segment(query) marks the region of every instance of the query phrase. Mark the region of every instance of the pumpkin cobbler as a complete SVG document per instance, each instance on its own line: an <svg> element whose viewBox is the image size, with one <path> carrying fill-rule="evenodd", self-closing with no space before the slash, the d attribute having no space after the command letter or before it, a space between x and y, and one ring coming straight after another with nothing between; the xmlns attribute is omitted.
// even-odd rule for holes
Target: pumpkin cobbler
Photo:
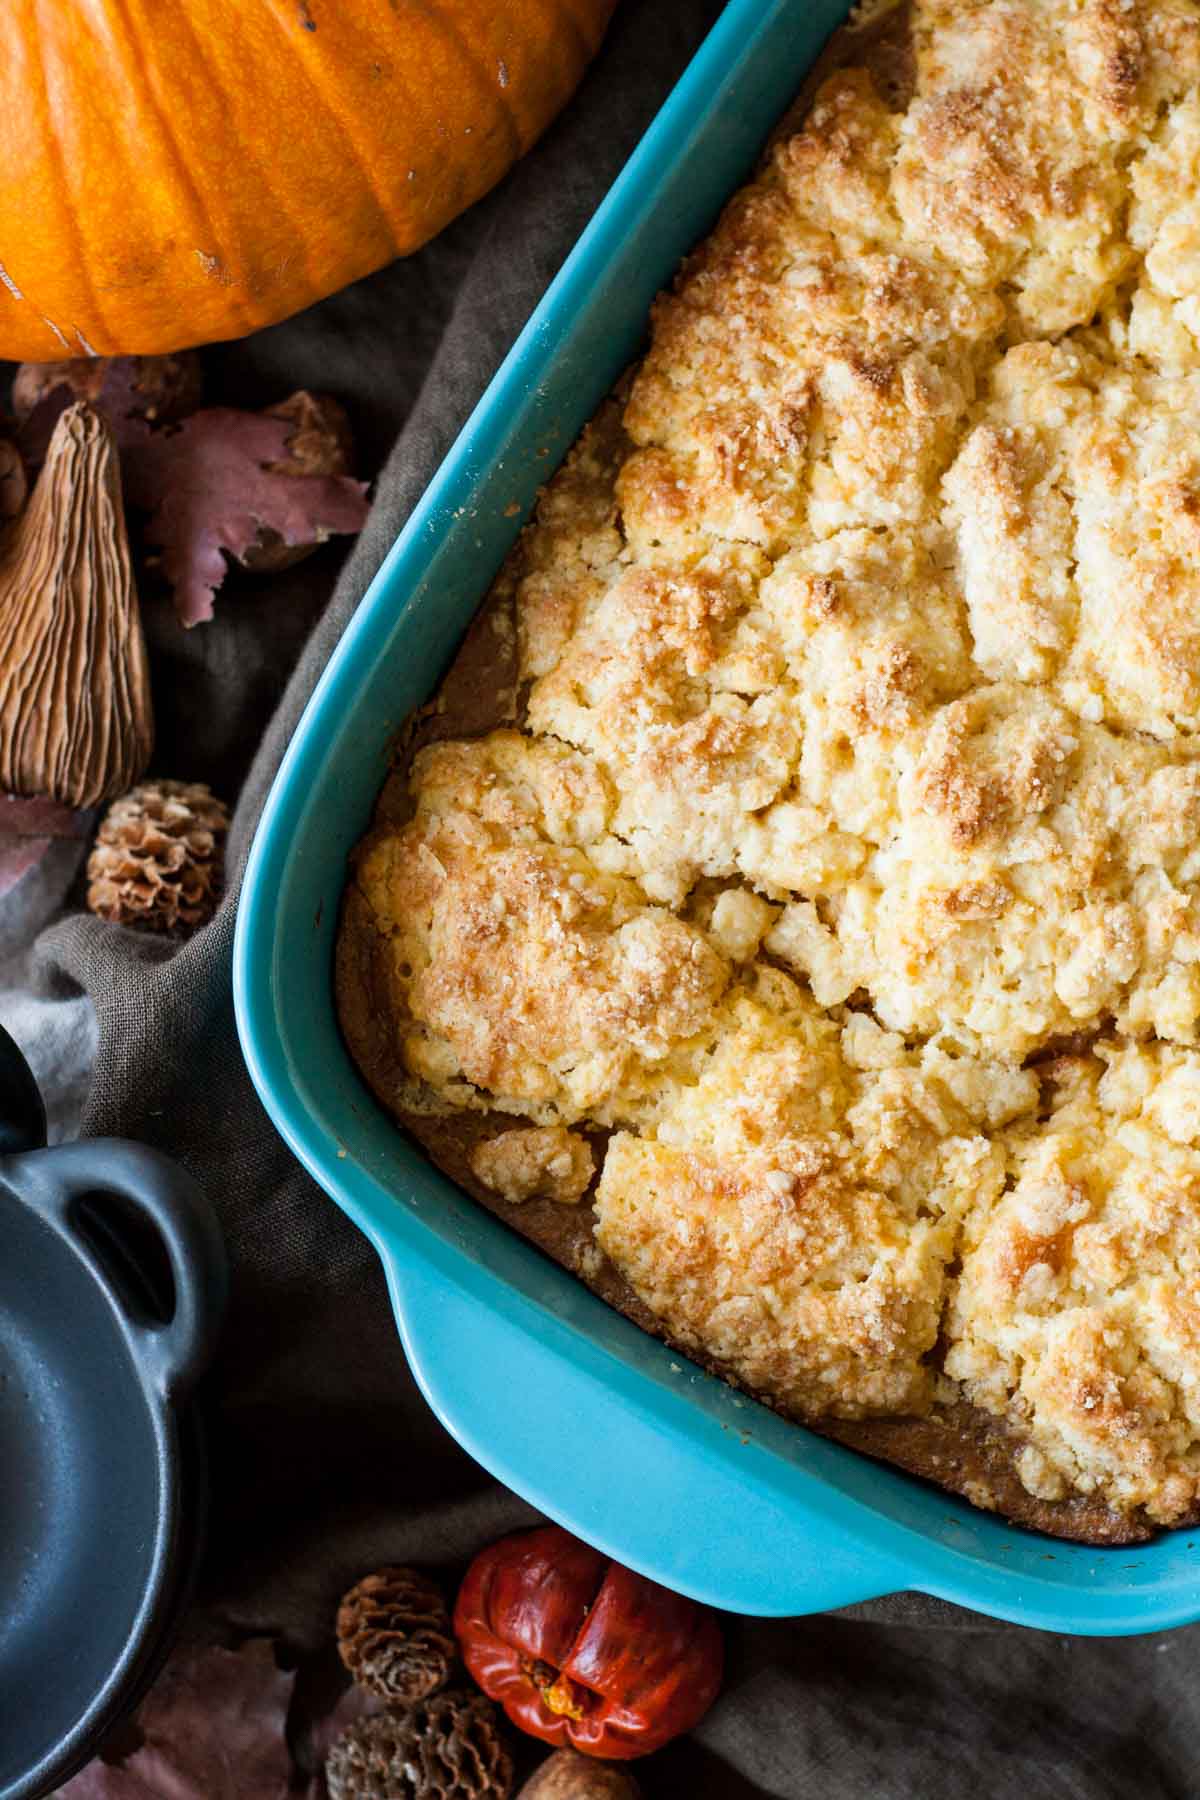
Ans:
<svg viewBox="0 0 1200 1800"><path fill-rule="evenodd" d="M375 1092L457 1180L642 1324L788 1414L1034 1527L1094 1542L1128 1541L1200 1518L1200 0L924 0L844 29L761 165L654 311L648 351L551 481L438 698L407 735L347 889L337 975L343 1029Z"/></svg>

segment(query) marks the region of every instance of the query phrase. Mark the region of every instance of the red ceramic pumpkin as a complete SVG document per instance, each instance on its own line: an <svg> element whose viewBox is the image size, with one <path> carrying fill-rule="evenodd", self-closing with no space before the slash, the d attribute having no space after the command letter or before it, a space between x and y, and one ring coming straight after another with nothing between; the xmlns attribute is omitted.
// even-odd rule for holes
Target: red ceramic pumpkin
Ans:
<svg viewBox="0 0 1200 1800"><path fill-rule="evenodd" d="M243 334L287 316L425 242L501 177L567 100L601 37L615 0L63 0L7 0L0 86L0 357L42 361L86 354L152 353Z"/></svg>
<svg viewBox="0 0 1200 1800"><path fill-rule="evenodd" d="M463 1579L453 1621L463 1661L474 1680L521 1729L552 1744L610 1760L647 1755L700 1721L720 1690L724 1648L715 1618L707 1609L614 1562L558 1527L548 1526L504 1538L479 1554Z"/></svg>

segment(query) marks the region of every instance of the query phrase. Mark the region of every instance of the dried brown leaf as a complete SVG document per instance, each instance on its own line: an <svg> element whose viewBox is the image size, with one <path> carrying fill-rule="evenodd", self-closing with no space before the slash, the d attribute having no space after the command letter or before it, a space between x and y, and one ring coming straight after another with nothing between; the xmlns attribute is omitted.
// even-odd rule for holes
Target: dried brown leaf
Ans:
<svg viewBox="0 0 1200 1800"><path fill-rule="evenodd" d="M277 1668L269 1639L252 1639L235 1652L219 1647L184 1647L173 1656L142 1705L136 1725L141 1742L122 1760L110 1762L97 1758L58 1791L60 1800L288 1800L290 1764L285 1737L285 1719L294 1676Z"/></svg>
<svg viewBox="0 0 1200 1800"><path fill-rule="evenodd" d="M162 425L186 416L200 405L202 390L201 361L193 350L164 356L69 359L55 364L23 363L17 369L12 388L12 407L22 426L21 443L28 460L36 465L44 455L57 417L68 405L83 399L108 420L120 445L137 432L137 422Z"/></svg>
<svg viewBox="0 0 1200 1800"><path fill-rule="evenodd" d="M267 541L294 548L316 546L332 535L358 533L368 514L365 485L342 475L302 475L271 468L289 460L293 421L216 407L196 413L173 431L153 433L143 427L140 440L127 447L123 460L129 500L149 514L145 537L162 550L162 568L174 591L176 611L183 625L190 626L212 618L213 596L226 574L225 554L241 560Z"/></svg>
<svg viewBox="0 0 1200 1800"><path fill-rule="evenodd" d="M284 400L264 409L265 416L284 420L290 426L286 457L272 467L272 472L296 476L353 474L353 439L348 416L341 404L331 396L300 389Z"/></svg>
<svg viewBox="0 0 1200 1800"><path fill-rule="evenodd" d="M348 476L353 474L353 440L349 420L344 408L331 396L300 390L281 402L265 409L265 416L287 421L290 427L285 458L268 466L271 473L293 476ZM264 526L256 543L238 557L242 565L256 572L278 572L303 560L319 546L315 543L288 545L272 530Z"/></svg>
<svg viewBox="0 0 1200 1800"><path fill-rule="evenodd" d="M45 797L29 797L0 793L0 837L28 838L45 836L55 838L86 838L90 833L91 815L87 810L75 810Z"/></svg>
<svg viewBox="0 0 1200 1800"><path fill-rule="evenodd" d="M27 481L24 462L16 444L9 439L0 438L0 520L10 519L20 512L27 496Z"/></svg>
<svg viewBox="0 0 1200 1800"><path fill-rule="evenodd" d="M92 815L88 810L74 810L45 799L32 799L9 795L0 795L0 899L11 893L21 879L41 861L56 841L73 838L81 841L89 835Z"/></svg>

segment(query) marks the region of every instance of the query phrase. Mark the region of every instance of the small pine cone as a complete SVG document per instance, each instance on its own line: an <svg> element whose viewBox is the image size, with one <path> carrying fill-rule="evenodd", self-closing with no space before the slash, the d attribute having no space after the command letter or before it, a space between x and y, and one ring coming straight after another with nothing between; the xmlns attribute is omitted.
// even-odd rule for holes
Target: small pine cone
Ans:
<svg viewBox="0 0 1200 1800"><path fill-rule="evenodd" d="M326 1759L326 1779L331 1800L509 1800L513 1782L513 1763L501 1736L495 1707L481 1695L447 1690L402 1710L393 1710L360 1719L345 1732Z"/></svg>
<svg viewBox="0 0 1200 1800"><path fill-rule="evenodd" d="M456 1657L455 1640L442 1592L426 1577L409 1568L393 1566L366 1576L344 1596L337 1615L338 1647L343 1663L360 1686L388 1701L413 1702L434 1693L448 1681Z"/></svg>
<svg viewBox="0 0 1200 1800"><path fill-rule="evenodd" d="M87 905L103 919L162 932L192 931L213 915L222 889L224 840L229 826L227 809L204 784L164 780L144 782L113 803L103 819L88 864Z"/></svg>

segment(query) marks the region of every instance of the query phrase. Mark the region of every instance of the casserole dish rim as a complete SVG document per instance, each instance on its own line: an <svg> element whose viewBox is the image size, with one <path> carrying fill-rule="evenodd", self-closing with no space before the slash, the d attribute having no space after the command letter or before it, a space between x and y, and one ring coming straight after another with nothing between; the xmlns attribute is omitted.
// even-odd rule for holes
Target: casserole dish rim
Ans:
<svg viewBox="0 0 1200 1800"><path fill-rule="evenodd" d="M917 1589L999 1617L1055 1631L1102 1635L1156 1631L1200 1618L1196 1533L1173 1531L1149 1545L1101 1550L1035 1535L809 1432L680 1360L476 1205L414 1148L370 1094L340 1036L334 1015L332 953L348 851L365 828L403 717L431 694L536 495L637 346L650 298L744 175L847 8L842 0L730 0L508 354L371 583L309 701L275 778L248 859L235 936L233 988L247 1066L269 1115L299 1159L373 1243L384 1265L398 1325L417 1380L443 1423L483 1465L549 1515L633 1567L694 1596L740 1612L785 1615L821 1610L901 1589ZM662 1529L660 1507L679 1501L679 1481L706 1516L704 1546ZM512 1400L532 1383L540 1405L533 1425Z"/></svg>

